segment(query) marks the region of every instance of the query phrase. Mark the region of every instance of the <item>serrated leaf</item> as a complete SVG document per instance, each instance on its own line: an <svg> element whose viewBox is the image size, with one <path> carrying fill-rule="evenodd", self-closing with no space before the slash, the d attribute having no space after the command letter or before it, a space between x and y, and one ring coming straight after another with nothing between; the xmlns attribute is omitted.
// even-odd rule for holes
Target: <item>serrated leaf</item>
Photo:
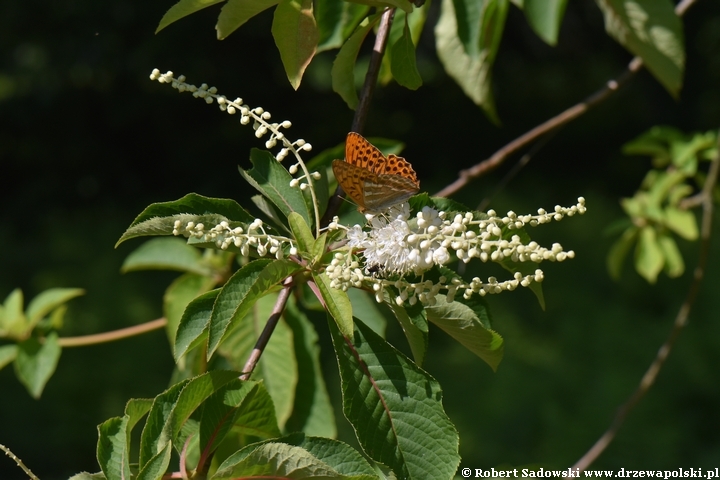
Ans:
<svg viewBox="0 0 720 480"><path fill-rule="evenodd" d="M313 278L322 296L327 309L330 314L334 319L343 335L349 336L352 335L353 327L352 305L346 292L329 286L331 281L326 273L313 273Z"/></svg>
<svg viewBox="0 0 720 480"><path fill-rule="evenodd" d="M249 170L239 169L241 174L247 181L267 198L287 217L291 212L298 212L310 226L314 224L310 214L310 210L299 188L290 187L291 176L269 152L257 149L251 149L250 159L253 164L253 168Z"/></svg>
<svg viewBox="0 0 720 480"><path fill-rule="evenodd" d="M508 0L487 0L481 3L471 0L443 0L440 18L435 28L437 54L446 71L475 103L482 108L487 116L495 123L499 123L491 90L491 70L501 40L508 9ZM464 7L457 11L455 5Z"/></svg>
<svg viewBox="0 0 720 480"><path fill-rule="evenodd" d="M658 234L658 244L663 253L664 259L665 259L664 270L670 278L676 278L680 276L684 273L685 267L684 261L675 241L670 235L664 234Z"/></svg>
<svg viewBox="0 0 720 480"><path fill-rule="evenodd" d="M320 348L318 344L318 335L313 324L304 313L297 308L291 298L285 309L284 316L287 324L293 333L294 350L298 374L294 397L294 403L291 416L285 423L285 431L301 431L309 435L315 435L334 438L337 434L334 412L327 390L320 360Z"/></svg>
<svg viewBox="0 0 720 480"><path fill-rule="evenodd" d="M155 238L145 242L127 256L121 268L122 273L144 270L171 270L195 273L199 275L209 275L213 272L208 266L202 263L202 255L198 249L188 245L184 239L176 238Z"/></svg>
<svg viewBox="0 0 720 480"><path fill-rule="evenodd" d="M217 38L221 40L224 39L254 16L271 7L278 4L281 0L228 0L221 10L216 27L217 33Z"/></svg>
<svg viewBox="0 0 720 480"><path fill-rule="evenodd" d="M128 401L125 407L124 413L128 417L127 430L129 433L139 421L148 413L151 408L153 403L153 399L145 398L133 398Z"/></svg>
<svg viewBox="0 0 720 480"><path fill-rule="evenodd" d="M355 88L354 71L355 63L361 46L366 36L380 18L382 13L377 13L362 21L359 26L342 46L335 59L331 70L332 86L334 92L338 93L350 109L354 110L357 106L359 99Z"/></svg>
<svg viewBox="0 0 720 480"><path fill-rule="evenodd" d="M662 270L665 261L663 253L657 241L656 230L651 226L645 226L640 231L636 248L635 257L635 263L636 271L650 283L654 284L657 278L658 273Z"/></svg>
<svg viewBox="0 0 720 480"><path fill-rule="evenodd" d="M189 303L185 309L180 321L175 338L174 347L174 357L176 362L191 349L198 345L203 341L206 340L208 328L212 314L212 310L217 297L220 293L220 289L216 289L199 296Z"/></svg>
<svg viewBox="0 0 720 480"><path fill-rule="evenodd" d="M608 34L635 55L639 56L648 69L673 97L677 97L681 87L685 61L685 50L682 25L679 17L675 14L673 4L667 0L595 0L605 17L605 27Z"/></svg>
<svg viewBox="0 0 720 480"><path fill-rule="evenodd" d="M219 345L233 329L235 324L244 318L257 299L264 295L286 278L298 271L301 267L297 264L288 260L273 260L261 259L249 263L236 272L222 288L214 304L208 331L208 348L207 359L211 357Z"/></svg>
<svg viewBox="0 0 720 480"><path fill-rule="evenodd" d="M166 472L170 462L172 451L172 442L168 442L163 449L150 459L140 471L137 477L137 480L161 480Z"/></svg>
<svg viewBox="0 0 720 480"><path fill-rule="evenodd" d="M184 17L191 14L218 3L225 1L226 0L180 0L168 10L162 18L155 32L156 34L167 26Z"/></svg>
<svg viewBox="0 0 720 480"><path fill-rule="evenodd" d="M13 344L9 344L0 346L0 370L9 364L14 361L17 355L18 349L17 345Z"/></svg>
<svg viewBox="0 0 720 480"><path fill-rule="evenodd" d="M697 239L699 234L696 217L692 211L683 210L673 207L667 207L664 212L664 222L666 226L678 235L686 240L693 241Z"/></svg>
<svg viewBox="0 0 720 480"><path fill-rule="evenodd" d="M29 329L31 330L37 323L54 310L74 298L82 295L86 292L82 289L76 288L53 288L44 291L31 300L27 308L26 315Z"/></svg>
<svg viewBox="0 0 720 480"><path fill-rule="evenodd" d="M348 2L339 2L335 0L317 0L315 8L315 17L317 22L319 34L317 53L340 47L343 43L352 33L369 11L369 7L365 5L361 5Z"/></svg>
<svg viewBox="0 0 720 480"><path fill-rule="evenodd" d="M465 347L484 361L495 371L502 359L504 351L503 339L499 334L484 324L476 311L466 304L458 300L448 303L444 295L436 295L437 302L435 305L426 307L428 320L439 327ZM474 303L475 308L480 309L485 305Z"/></svg>
<svg viewBox="0 0 720 480"><path fill-rule="evenodd" d="M401 85L411 90L415 90L422 85L422 79L417 69L416 61L415 46L413 43L407 21L405 21L402 36L391 46L391 69L394 79Z"/></svg>
<svg viewBox="0 0 720 480"><path fill-rule="evenodd" d="M314 245L315 240L309 226L300 215L292 211L288 216L288 223L291 229L293 236L297 243L301 253L307 258Z"/></svg>
<svg viewBox="0 0 720 480"><path fill-rule="evenodd" d="M44 342L40 343L37 339L32 337L17 344L18 350L14 364L17 377L26 388L33 398L39 398L46 384L49 380L54 372L61 354L61 348L58 342L58 337L56 333L52 332L44 338Z"/></svg>
<svg viewBox="0 0 720 480"><path fill-rule="evenodd" d="M353 426L357 437L366 454L374 460L390 467L399 479L449 479L453 477L460 461L458 453L458 433L442 409L442 391L437 381L372 331L360 321L356 321L353 336L347 341L335 327L334 322L329 322L341 376L344 413Z"/></svg>
<svg viewBox="0 0 720 480"><path fill-rule="evenodd" d="M556 45L559 31L563 16L566 8L567 0L525 0L523 8L526 18L531 27L540 38L550 45Z"/></svg>
<svg viewBox="0 0 720 480"><path fill-rule="evenodd" d="M192 193L176 201L156 203L150 205L132 222L130 226L117 242L116 247L126 240L141 236L171 235L174 227L174 222L178 220L185 224L190 221L207 225L216 225L223 221L227 221L232 224L239 222L250 223L255 219L234 200L211 198Z"/></svg>
<svg viewBox="0 0 720 480"><path fill-rule="evenodd" d="M313 7L312 0L282 0L275 10L272 28L272 34L279 52L288 79L295 90L299 88L304 71L315 54L319 38L319 34L313 14Z"/></svg>
<svg viewBox="0 0 720 480"><path fill-rule="evenodd" d="M167 322L166 331L171 344L175 344L176 334L185 311L188 305L196 298L200 295L206 293L216 284L216 280L205 276L188 273L175 279L166 290L163 296L163 312ZM212 303L204 307L211 309Z"/></svg>
<svg viewBox="0 0 720 480"><path fill-rule="evenodd" d="M628 253L635 242L639 231L638 227L632 226L624 231L622 235L613 245L608 253L606 263L610 277L617 281L620 278L623 264Z"/></svg>
<svg viewBox="0 0 720 480"><path fill-rule="evenodd" d="M126 414L124 417L114 417L107 420L98 426L98 441L96 451L97 460L107 480L130 480L131 477L127 430L128 422L129 418Z"/></svg>

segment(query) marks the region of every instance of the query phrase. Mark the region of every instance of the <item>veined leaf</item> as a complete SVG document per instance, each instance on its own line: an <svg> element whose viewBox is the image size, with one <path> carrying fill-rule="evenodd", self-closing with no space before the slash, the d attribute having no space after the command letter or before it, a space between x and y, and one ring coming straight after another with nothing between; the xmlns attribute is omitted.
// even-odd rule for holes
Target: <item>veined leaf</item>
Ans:
<svg viewBox="0 0 720 480"><path fill-rule="evenodd" d="M341 376L343 397L343 408L345 415L354 427L359 442L368 456L374 460L390 467L399 479L451 479L460 461L458 453L458 433L442 409L442 392L437 381L359 321L355 321L353 336L348 339L341 335L333 322L329 322Z"/></svg>
<svg viewBox="0 0 720 480"><path fill-rule="evenodd" d="M605 27L608 34L635 55L639 56L652 74L674 97L678 96L681 87L685 61L685 50L682 25L679 17L675 14L673 4L668 0L595 0L605 17Z"/></svg>
<svg viewBox="0 0 720 480"><path fill-rule="evenodd" d="M224 39L250 19L265 10L277 4L282 0L228 0L221 10L216 27L218 40Z"/></svg>
<svg viewBox="0 0 720 480"><path fill-rule="evenodd" d="M155 32L156 34L163 29L172 23L186 16L218 3L225 1L226 0L181 0L171 7L162 18Z"/></svg>
<svg viewBox="0 0 720 480"><path fill-rule="evenodd" d="M98 462L107 480L127 480L131 478L130 463L130 454L128 446L128 424L129 418L127 414L123 417L114 417L107 420L98 426L98 442L96 450L96 454Z"/></svg>
<svg viewBox="0 0 720 480"><path fill-rule="evenodd" d="M316 0L315 17L318 25L319 35L317 53L328 50L340 47L367 14L369 10L369 6L334 0Z"/></svg>
<svg viewBox="0 0 720 480"><path fill-rule="evenodd" d="M202 255L198 249L188 245L186 241L180 238L169 237L167 238L155 238L147 241L127 256L121 268L122 273L143 270L172 270L195 273L201 275L209 275L213 272L208 266L201 263Z"/></svg>
<svg viewBox="0 0 720 480"><path fill-rule="evenodd" d="M352 305L346 292L330 286L330 278L324 273L313 273L313 278L322 296L328 311L335 320L339 328L343 335L350 336L353 330L353 326Z"/></svg>
<svg viewBox="0 0 720 480"><path fill-rule="evenodd" d="M220 288L205 293L197 297L188 304L183 313L175 335L174 348L174 357L176 362L191 349L198 345L207 338L207 332L212 314L214 304L220 292Z"/></svg>
<svg viewBox="0 0 720 480"><path fill-rule="evenodd" d="M278 5L275 11L272 27L272 34L279 52L288 79L295 90L299 88L303 73L315 54L319 38L319 34L313 13L313 7L312 0L282 0Z"/></svg>
<svg viewBox="0 0 720 480"><path fill-rule="evenodd" d="M413 43L407 21L404 24L403 34L391 47L392 62L391 63L391 69L393 76L399 84L411 90L415 90L422 85L422 79L417 69L416 61L415 46Z"/></svg>

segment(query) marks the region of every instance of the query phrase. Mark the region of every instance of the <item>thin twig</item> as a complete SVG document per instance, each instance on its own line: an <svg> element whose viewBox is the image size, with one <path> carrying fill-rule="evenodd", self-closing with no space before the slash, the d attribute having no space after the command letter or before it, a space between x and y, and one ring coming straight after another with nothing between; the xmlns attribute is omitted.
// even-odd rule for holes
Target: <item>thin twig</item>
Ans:
<svg viewBox="0 0 720 480"><path fill-rule="evenodd" d="M167 324L167 320L164 317L141 324L113 331L89 335L73 337L62 337L58 339L58 344L62 347L74 347L92 345L114 341L134 336L154 330L164 328Z"/></svg>
<svg viewBox="0 0 720 480"><path fill-rule="evenodd" d="M14 454L11 450L4 445L0 444L0 448L5 454L16 462L16 463L25 473L31 480L40 480L27 466L25 466L21 459Z"/></svg>
<svg viewBox="0 0 720 480"><path fill-rule="evenodd" d="M239 378L242 380L249 380L251 375L259 360L283 312L290 295L293 286L292 277L287 277L283 283L283 288L280 292L273 308L272 312L251 353L243 368L242 373Z"/></svg>
<svg viewBox="0 0 720 480"><path fill-rule="evenodd" d="M674 323L673 328L665 341L658 351L654 360L645 373L636 389L624 404L618 409L610 426L606 431L587 452L573 465L572 470L579 469L583 471L601 454L614 438L629 413L649 390L654 383L660 370L665 362L682 330L687 325L690 312L696 300L706 267L709 253L713 210L713 203L712 192L717 182L718 173L720 162L720 154L711 164L708 175L702 190L702 211L700 247L698 262L694 272L693 280L688 290L686 297L677 314ZM720 152L720 131L718 138Z"/></svg>
<svg viewBox="0 0 720 480"><path fill-rule="evenodd" d="M616 79L608 81L604 87L581 102L569 108L563 112L530 130L501 148L490 157L474 166L459 173L459 178L435 194L436 196L445 197L453 195L473 180L500 166L509 156L546 134L562 127L583 114L593 107L605 100L627 83L629 79L643 67L643 60L639 57L634 57L628 65L627 70ZM681 17L686 11L697 0L684 0L675 7L675 13Z"/></svg>
<svg viewBox="0 0 720 480"><path fill-rule="evenodd" d="M352 124L351 131L362 133L369 109L370 104L379 73L395 11L395 8L387 8L383 14L380 21L371 58L360 95L358 106L357 106ZM321 227L328 225L337 212L340 207L344 193L339 184L336 190L329 202L328 207L321 221Z"/></svg>

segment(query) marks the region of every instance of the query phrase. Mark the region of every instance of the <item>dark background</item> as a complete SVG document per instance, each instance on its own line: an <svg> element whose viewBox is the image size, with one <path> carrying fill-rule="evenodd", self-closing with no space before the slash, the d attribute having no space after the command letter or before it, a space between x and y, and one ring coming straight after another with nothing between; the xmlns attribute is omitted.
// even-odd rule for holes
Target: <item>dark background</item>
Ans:
<svg viewBox="0 0 720 480"><path fill-rule="evenodd" d="M266 11L222 42L215 39L216 6L182 20L154 36L155 25L173 2L63 0L48 2L10 0L0 3L0 300L19 286L28 300L50 287L82 287L88 294L71 302L62 336L90 334L138 324L161 316L161 294L175 275L161 272L119 274L120 263L140 242L112 246L136 215L149 203L177 199L189 192L247 202L252 190L237 174L237 164L248 167L249 148L262 147L249 128L212 106L147 79L153 67L187 75L191 84L209 83L229 97L237 96L294 123L287 135L312 142L315 153L344 141L353 114L330 89L329 70L336 52L325 52L313 61L298 92L289 87L269 32L272 15ZM608 425L616 409L634 389L668 332L689 284L698 245L679 240L689 271L681 278L648 285L628 266L619 284L608 280L604 260L614 238L604 232L622 214L618 198L632 195L649 167L649 159L622 157L620 146L655 124L669 124L688 132L717 129L720 124L720 3L701 0L685 16L687 72L681 98L673 100L647 72L640 73L629 86L555 136L505 188L495 188L517 158L460 192L455 198L473 206L490 194L496 211L534 212L538 208L573 204L580 195L587 197L588 214L529 232L544 245L559 242L576 252L575 261L544 265L547 309L543 312L527 290L489 298L497 329L506 339L506 356L497 373L437 330L431 331L430 354L424 367L443 384L445 407L461 433L462 467L485 468L506 464L567 468L588 449ZM420 42L419 62L425 85L415 93L392 84L376 91L365 134L404 140L404 154L417 170L423 189L432 193L527 129L581 100L623 71L631 56L605 35L600 11L591 0L570 1L557 48L546 47L529 29L521 13L512 6L493 76L501 127L492 125L438 66L432 32L438 1ZM0 440L44 480L62 479L81 470L95 471L96 424L120 413L130 397L152 397L166 388L173 361L163 332L157 332L115 343L64 350L57 371L38 402L29 397L9 366L0 372ZM688 326L653 389L634 412L595 467L609 469L714 468L720 466L720 373L720 335L714 298L718 286L718 256L714 247L708 273ZM8 457L1 457L0 479L26 478ZM339 399L330 347L323 345L332 396ZM337 408L342 440L352 441L352 432ZM407 349L393 321L388 334L395 345Z"/></svg>

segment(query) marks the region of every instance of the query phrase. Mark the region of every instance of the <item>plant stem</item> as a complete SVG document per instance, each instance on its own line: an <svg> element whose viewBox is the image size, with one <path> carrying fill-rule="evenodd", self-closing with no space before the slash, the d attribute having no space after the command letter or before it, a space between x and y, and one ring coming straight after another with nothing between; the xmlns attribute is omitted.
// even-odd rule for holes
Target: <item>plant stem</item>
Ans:
<svg viewBox="0 0 720 480"><path fill-rule="evenodd" d="M141 324L113 331L89 335L73 337L67 337L59 338L58 342L60 346L65 348L92 345L114 341L134 336L154 330L163 328L167 325L167 321L164 317Z"/></svg>

